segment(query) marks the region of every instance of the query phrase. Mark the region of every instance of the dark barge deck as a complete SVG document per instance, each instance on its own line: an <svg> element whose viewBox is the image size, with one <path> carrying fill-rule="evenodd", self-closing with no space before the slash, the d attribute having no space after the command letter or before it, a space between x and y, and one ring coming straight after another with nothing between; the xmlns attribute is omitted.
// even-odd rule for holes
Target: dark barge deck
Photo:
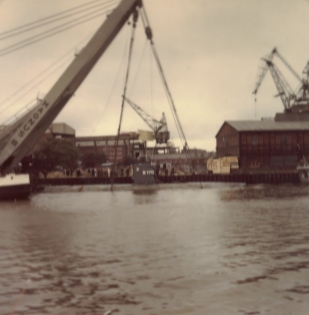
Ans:
<svg viewBox="0 0 309 315"><path fill-rule="evenodd" d="M232 174L204 174L192 175L170 176L160 176L159 179L161 183L205 182L227 182L236 183L257 184L261 184L265 183L270 184L274 184L291 183L296 184L300 183L298 174L293 172L286 173L282 172L283 173L272 173ZM110 184L110 178L102 177L65 177L61 178L55 178L39 179L38 184L43 186L48 185L67 185L71 186L76 185L87 185L106 184ZM114 184L132 184L132 177L119 177L114 179Z"/></svg>

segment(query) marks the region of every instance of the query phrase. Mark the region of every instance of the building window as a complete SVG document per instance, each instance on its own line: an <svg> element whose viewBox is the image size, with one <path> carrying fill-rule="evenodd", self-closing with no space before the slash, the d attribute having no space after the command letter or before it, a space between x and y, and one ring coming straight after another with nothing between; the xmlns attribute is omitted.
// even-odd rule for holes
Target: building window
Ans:
<svg viewBox="0 0 309 315"><path fill-rule="evenodd" d="M252 145L258 145L258 141L259 143L258 139L259 141L258 137L258 136L259 135L255 134L253 135L252 136Z"/></svg>
<svg viewBox="0 0 309 315"><path fill-rule="evenodd" d="M286 134L282 134L281 136L280 143L281 145L285 145L287 142L287 138Z"/></svg>

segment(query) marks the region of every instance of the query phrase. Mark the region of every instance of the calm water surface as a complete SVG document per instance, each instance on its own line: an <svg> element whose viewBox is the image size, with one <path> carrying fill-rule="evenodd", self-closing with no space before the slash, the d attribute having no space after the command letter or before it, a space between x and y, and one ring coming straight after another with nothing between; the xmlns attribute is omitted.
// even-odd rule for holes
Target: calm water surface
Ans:
<svg viewBox="0 0 309 315"><path fill-rule="evenodd" d="M117 186L113 194L104 186L62 187L50 189L23 202L0 202L0 314L98 314L102 315L109 311L115 314L139 315L170 314L309 314L309 187L288 185L263 185L249 186L212 183L204 185L203 190L197 185L174 185L160 186L152 190L134 190L129 186Z"/></svg>

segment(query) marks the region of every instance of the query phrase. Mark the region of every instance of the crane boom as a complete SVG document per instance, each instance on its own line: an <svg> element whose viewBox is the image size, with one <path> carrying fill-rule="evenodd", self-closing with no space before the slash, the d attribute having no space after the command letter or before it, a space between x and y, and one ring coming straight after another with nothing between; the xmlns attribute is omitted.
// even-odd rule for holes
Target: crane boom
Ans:
<svg viewBox="0 0 309 315"><path fill-rule="evenodd" d="M152 130L154 133L154 137L157 143L167 143L167 142L170 138L170 134L168 130L167 125L166 119L164 113L162 113L162 116L160 121L157 120L152 117L148 114L140 107L130 100L128 98L124 97L125 100L135 111L144 121Z"/></svg>
<svg viewBox="0 0 309 315"><path fill-rule="evenodd" d="M290 71L297 79L301 83L302 79L298 74L290 65L278 51L277 48L274 48L269 55L264 58L261 58L261 62L256 80L255 86L253 92L253 94L257 94L259 88L269 68L269 66L267 63L268 61L272 63L274 56L277 56Z"/></svg>
<svg viewBox="0 0 309 315"><path fill-rule="evenodd" d="M265 61L265 60L272 61L274 56L277 51L275 47L269 55L268 55L266 59L261 59L261 61L259 66L259 70L257 76L255 85L254 89L253 94L257 94L259 88L268 70L268 67Z"/></svg>
<svg viewBox="0 0 309 315"><path fill-rule="evenodd" d="M303 71L303 78L296 72L275 48L274 48L270 54L265 58L261 58L261 62L254 89L253 94L257 94L259 88L268 70L270 71L277 89L278 91L278 96L280 96L286 112L296 112L300 113L309 111L309 85L308 80L309 74L309 62ZM294 92L283 76L279 70L273 62L274 55L276 55L288 69L296 78L300 83L300 88L298 88L297 92Z"/></svg>
<svg viewBox="0 0 309 315"><path fill-rule="evenodd" d="M299 75L290 65L277 50L275 47L275 53L285 65L300 83L302 80L302 79Z"/></svg>
<svg viewBox="0 0 309 315"><path fill-rule="evenodd" d="M298 94L297 96L300 101L301 102L306 105L308 105L309 103L309 60L302 72L303 76L301 87L299 89Z"/></svg>
<svg viewBox="0 0 309 315"><path fill-rule="evenodd" d="M160 125L160 121L157 120L153 118L148 114L140 107L127 98L125 97L126 102L132 107L135 111L144 121L155 133L156 127L153 125Z"/></svg>
<svg viewBox="0 0 309 315"><path fill-rule="evenodd" d="M291 88L279 70L275 65L274 63L270 61L266 61L266 63L268 67L273 78L273 79L278 91L278 95L281 99L285 109L287 112L291 107L291 100L295 100L296 96Z"/></svg>
<svg viewBox="0 0 309 315"><path fill-rule="evenodd" d="M114 9L81 52L75 58L72 62L43 99L32 109L11 126L8 127L0 136L0 164L2 172L10 171L24 157L31 151L35 144L60 112L75 92L121 29L131 15L137 8L142 6L142 0L122 0L118 6Z"/></svg>

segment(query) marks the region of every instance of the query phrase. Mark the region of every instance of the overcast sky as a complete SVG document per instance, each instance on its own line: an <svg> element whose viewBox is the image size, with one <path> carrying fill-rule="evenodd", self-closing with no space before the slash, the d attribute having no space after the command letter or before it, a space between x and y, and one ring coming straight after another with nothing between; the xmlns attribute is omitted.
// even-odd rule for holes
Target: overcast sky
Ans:
<svg viewBox="0 0 309 315"><path fill-rule="evenodd" d="M309 58L309 1L303 0L143 0L154 34L154 41L190 147L196 147L209 150L215 150L215 135L225 120L251 120L274 116L276 112L283 112L283 106L279 98L274 98L277 92L269 72L262 84L255 103L252 95L260 58L266 55L275 47L300 75ZM60 66L82 48L106 17L101 17L24 48L0 57L0 103L1 123L23 106L39 95L46 94L68 64ZM116 134L118 126L125 67L126 50L132 26L126 25L55 121L65 122L74 128L78 136L103 135ZM129 89L129 98L155 118L160 120L162 112L165 112L173 140L178 145L178 136L156 67L148 45L144 48L145 39L141 22L137 29L135 46ZM0 0L0 28L2 32L88 2L91 0ZM148 128L132 109L126 106L123 119L122 131L135 131ZM35 77L69 52L58 64L59 70L42 82ZM14 38L0 40L0 50L23 39L36 33L26 33ZM293 88L297 88L297 82L284 68L280 61L275 61ZM29 92L30 86L15 96L4 101L29 82L33 82L33 87Z"/></svg>

